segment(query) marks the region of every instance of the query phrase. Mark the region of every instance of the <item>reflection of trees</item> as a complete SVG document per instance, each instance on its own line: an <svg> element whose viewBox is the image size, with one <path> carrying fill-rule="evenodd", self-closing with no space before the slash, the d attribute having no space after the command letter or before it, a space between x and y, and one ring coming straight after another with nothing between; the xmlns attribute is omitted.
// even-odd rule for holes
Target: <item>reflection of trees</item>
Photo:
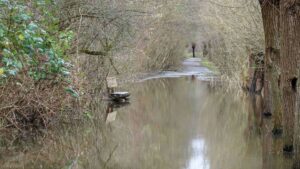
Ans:
<svg viewBox="0 0 300 169"><path fill-rule="evenodd" d="M204 133L207 145L207 152L211 165L211 169L226 168L238 169L243 168L243 169L252 168L259 168L261 159L260 151L259 138L257 134L249 134L248 127L249 125L248 118L252 118L252 114L248 114L247 99L236 99L234 93L223 94L226 92L218 91L213 93L213 96L206 98L206 104L201 111L201 123L207 123L202 125L201 125Z"/></svg>
<svg viewBox="0 0 300 169"><path fill-rule="evenodd" d="M265 120L262 122L264 122L262 126L262 148L263 164L262 169L273 169L275 168L274 159L272 152L272 147L274 143L273 144L272 135L272 131L269 130L272 128L272 125L269 120Z"/></svg>
<svg viewBox="0 0 300 169"><path fill-rule="evenodd" d="M260 134L261 132L262 121L263 103L263 99L261 95L251 94L249 97L250 100L249 103L251 106L251 108L249 110L249 125L251 125L250 129L249 127L249 132L252 132L256 134Z"/></svg>
<svg viewBox="0 0 300 169"><path fill-rule="evenodd" d="M269 118L260 118L263 111L261 102L262 103L263 102L261 96L255 94L254 98L251 99L252 109L251 113L253 112L254 115L256 115L253 126L259 127L261 132L262 158L262 169L292 169L292 158L285 158L282 152L283 142L283 138L281 138L276 135L274 137L273 130L274 126L276 122L273 119ZM261 123L257 123L258 120ZM290 131L293 132L293 130Z"/></svg>
<svg viewBox="0 0 300 169"><path fill-rule="evenodd" d="M87 119L78 116L78 114L67 117L72 117L72 119L63 119L62 125L58 126L52 130L45 133L33 136L26 136L20 139L12 139L11 142L7 142L5 145L1 145L0 162L0 168L24 168L28 169L43 168L47 169L69 167L73 166L73 168L83 169L90 169L101 168L106 164L110 154L116 145L111 142L107 134L108 129L107 129L98 113L105 110L105 105L97 104L95 100L91 107L95 106L98 108L94 108L95 114L92 115L94 119ZM10 147L3 152L5 146ZM31 139L26 139L27 137Z"/></svg>
<svg viewBox="0 0 300 169"><path fill-rule="evenodd" d="M299 115L300 111L300 103L299 105L300 101L300 93L298 90L297 97L296 112L295 121L295 125L294 142L295 152L294 163L294 167L295 169L299 169L300 167L300 113Z"/></svg>
<svg viewBox="0 0 300 169"><path fill-rule="evenodd" d="M159 79L145 82L139 86L137 90L136 98L132 98L134 101L123 122L125 122L130 132L132 137L126 138L126 142L131 142L130 146L124 147L118 158L122 158L122 162L128 160L128 165L134 168L177 168L179 167L184 168L189 157L189 153L188 149L192 135L195 135L194 125L196 125L195 118L196 107L195 104L197 102L195 90L200 88L192 84L188 84L184 79ZM124 138L121 142L121 145L124 141ZM124 158L125 151L127 155Z"/></svg>
<svg viewBox="0 0 300 169"><path fill-rule="evenodd" d="M188 167L189 159L194 156L191 146L192 140L199 139L204 140L205 147L204 152L206 161L211 169L227 168L234 169L262 168L267 169L290 169L293 161L282 157L282 139L274 139L272 135L273 123L272 119L261 119L261 112L262 108L261 99L258 95L253 101L247 97L241 97L232 92L226 92L220 89L207 90L207 83L183 78L181 79L161 79L148 81L133 85L129 88L133 94L130 106L119 109L116 121L105 126L99 114L105 111L106 105L100 105L96 99L91 103L90 109L94 112L92 119L80 120L73 119L68 121L77 123L60 126L58 130L45 136L45 139L39 139L39 145L26 147L11 157L15 158L21 154L20 162L24 162L25 168L35 168L41 165L45 168L58 168L75 164L78 168L93 169L105 166L109 169L133 169L137 168L150 169L156 168L163 169ZM299 141L295 135L295 162L299 161ZM1 165L8 158L0 157ZM299 119L294 126L299 127ZM295 127L295 133L299 133L299 129Z"/></svg>

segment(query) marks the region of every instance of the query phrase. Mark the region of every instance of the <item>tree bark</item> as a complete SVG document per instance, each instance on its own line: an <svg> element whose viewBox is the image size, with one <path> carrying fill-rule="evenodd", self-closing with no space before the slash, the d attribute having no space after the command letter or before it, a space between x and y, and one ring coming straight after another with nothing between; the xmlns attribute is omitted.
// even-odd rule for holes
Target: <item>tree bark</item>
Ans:
<svg viewBox="0 0 300 169"><path fill-rule="evenodd" d="M298 82L296 90L297 91L296 102L296 111L295 122L294 145L295 149L294 166L292 167L296 168L300 168L300 90L299 92L300 83ZM296 16L295 17L296 21L295 26L296 26L295 43L295 52L298 57L297 56L298 60L298 73L297 77L299 80L300 76L299 72L300 60L300 0L296 0L295 11Z"/></svg>
<svg viewBox="0 0 300 169"><path fill-rule="evenodd" d="M265 42L264 73L265 74L264 81L264 113L269 113L273 115L274 119L274 125L273 134L277 135L282 133L282 113L281 96L278 81L279 81L280 49L280 21L279 23L280 17L280 11L279 13L280 7L280 0L261 0L262 15L264 27L265 38Z"/></svg>
<svg viewBox="0 0 300 169"><path fill-rule="evenodd" d="M283 104L283 110L284 144L284 151L293 151L294 129L294 124L296 109L297 83L299 75L298 70L300 54L300 40L299 36L300 30L300 0L282 0L280 3L280 18L281 48L280 67L281 73L281 77L280 82L282 92Z"/></svg>

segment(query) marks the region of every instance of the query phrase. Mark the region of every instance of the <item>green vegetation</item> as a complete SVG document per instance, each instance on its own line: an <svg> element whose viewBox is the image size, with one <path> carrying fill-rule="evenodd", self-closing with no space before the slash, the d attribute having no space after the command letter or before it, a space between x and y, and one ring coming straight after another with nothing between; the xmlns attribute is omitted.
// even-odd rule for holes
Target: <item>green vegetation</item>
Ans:
<svg viewBox="0 0 300 169"><path fill-rule="evenodd" d="M73 35L72 31L68 31L60 30L58 25L59 21L54 7L56 3L47 0L23 1L0 0L0 88L1 92L0 99L0 109L1 113L0 117L2 122L0 128L13 127L19 130L23 130L29 126L40 128L41 126L46 127L51 121L51 117L67 106L66 102L68 93L73 96L77 96L75 91L69 87L71 83L70 69L71 65L67 52L71 45Z"/></svg>
<svg viewBox="0 0 300 169"><path fill-rule="evenodd" d="M47 8L55 4L50 1L41 0L30 3L25 1L16 1L0 0L1 11L0 16L1 20L0 25L0 48L1 54L0 73L2 84L5 79L11 78L15 78L19 76L24 76L32 78L36 81L38 80L63 78L69 75L70 73L67 67L67 62L68 58L65 51L69 49L72 38L72 32L58 30L57 20L52 11ZM36 11L32 11L33 7Z"/></svg>
<svg viewBox="0 0 300 169"><path fill-rule="evenodd" d="M202 65L206 67L212 71L214 72L212 73L219 74L219 71L215 64L207 59L203 59L201 62Z"/></svg>

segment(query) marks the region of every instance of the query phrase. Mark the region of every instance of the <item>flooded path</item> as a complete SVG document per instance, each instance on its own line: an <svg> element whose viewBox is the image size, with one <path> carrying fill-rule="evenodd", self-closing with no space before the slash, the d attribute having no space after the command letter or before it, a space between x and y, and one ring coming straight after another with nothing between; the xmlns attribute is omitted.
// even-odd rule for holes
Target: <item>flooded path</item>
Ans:
<svg viewBox="0 0 300 169"><path fill-rule="evenodd" d="M211 72L208 68L201 66L201 59L199 58L190 58L183 61L182 66L179 70L175 71L166 71L158 73L159 74L150 75L146 78L141 81L143 81L155 79L166 78L178 78L182 77L193 76L197 77L198 80L202 80L205 81L210 80L215 77L213 72Z"/></svg>
<svg viewBox="0 0 300 169"><path fill-rule="evenodd" d="M189 78L183 78L181 79L163 79L148 81L142 84L143 90L133 97L132 103L129 107L119 110L118 117L116 121L110 124L112 128L112 134L120 148L115 155L119 162L128 168L157 168L166 169L170 168L187 169L200 169L237 168L260 168L261 162L261 148L258 135L247 138L248 112L246 104L241 104L239 99L229 95L221 95L213 91L209 91L209 86L201 81L193 81Z"/></svg>
<svg viewBox="0 0 300 169"><path fill-rule="evenodd" d="M164 72L158 75L148 78L141 83L136 84L132 91L133 95L130 106L118 110L117 120L109 124L112 130L111 136L119 148L114 155L116 162L122 164L122 168L138 169L140 168L147 169L218 169L222 168L227 169L239 168L248 169L261 168L262 164L262 156L260 140L258 135L249 136L249 125L247 101L229 93L222 93L222 90L216 90L212 88L207 80L212 78L212 74L208 69L201 66L199 59L190 59L183 62L183 67L180 71L174 72Z"/></svg>
<svg viewBox="0 0 300 169"><path fill-rule="evenodd" d="M58 130L47 135L30 145L25 146L18 142L11 143L10 147L2 148L0 159L2 168L33 168L102 169L235 169L285 169L284 165L288 165L288 160L283 161L271 147L277 144L270 142L269 123L264 123L257 110L257 106L250 104L248 97L237 96L234 92L226 92L221 89L213 88L208 81L214 75L206 68L202 67L199 59L189 59L184 62L181 70L176 72L164 72L145 79L138 83L125 86L132 93L131 104L117 109L111 105L104 105L95 100L93 106L93 111L82 124L60 126ZM104 124L102 114L109 111L110 120Z"/></svg>

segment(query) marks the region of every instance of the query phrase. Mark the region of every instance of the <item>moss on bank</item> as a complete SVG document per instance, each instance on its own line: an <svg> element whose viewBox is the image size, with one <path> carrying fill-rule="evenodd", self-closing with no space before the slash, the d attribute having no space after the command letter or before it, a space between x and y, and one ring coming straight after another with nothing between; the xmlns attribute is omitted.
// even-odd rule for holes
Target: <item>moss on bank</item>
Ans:
<svg viewBox="0 0 300 169"><path fill-rule="evenodd" d="M200 63L201 63L202 66L206 67L210 70L215 74L220 74L220 73L216 65L212 62L206 59L202 59Z"/></svg>

